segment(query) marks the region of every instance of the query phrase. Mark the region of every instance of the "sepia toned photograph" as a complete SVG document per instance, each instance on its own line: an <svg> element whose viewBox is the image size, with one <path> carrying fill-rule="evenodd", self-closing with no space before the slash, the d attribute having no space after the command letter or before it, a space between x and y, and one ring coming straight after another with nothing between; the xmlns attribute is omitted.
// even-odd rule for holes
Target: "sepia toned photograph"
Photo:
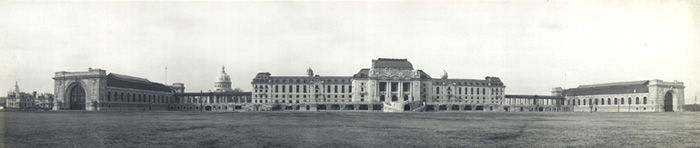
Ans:
<svg viewBox="0 0 700 148"><path fill-rule="evenodd" d="M283 148L374 147L382 148L429 147L700 147L700 1L688 0L646 1L638 0L406 0L330 0L216 0L206 1L184 0L0 0L0 148L127 147L279 147Z"/></svg>

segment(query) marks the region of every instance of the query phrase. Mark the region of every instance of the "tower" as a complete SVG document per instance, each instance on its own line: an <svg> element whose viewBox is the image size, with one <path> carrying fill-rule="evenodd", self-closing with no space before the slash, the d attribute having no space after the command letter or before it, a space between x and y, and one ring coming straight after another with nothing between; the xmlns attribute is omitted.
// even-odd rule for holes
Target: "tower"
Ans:
<svg viewBox="0 0 700 148"><path fill-rule="evenodd" d="M444 70L443 69L443 73L441 77L443 79L447 79L448 77L448 73Z"/></svg>
<svg viewBox="0 0 700 148"><path fill-rule="evenodd" d="M314 75L313 70L309 67L307 70L307 74L309 77L313 77Z"/></svg>

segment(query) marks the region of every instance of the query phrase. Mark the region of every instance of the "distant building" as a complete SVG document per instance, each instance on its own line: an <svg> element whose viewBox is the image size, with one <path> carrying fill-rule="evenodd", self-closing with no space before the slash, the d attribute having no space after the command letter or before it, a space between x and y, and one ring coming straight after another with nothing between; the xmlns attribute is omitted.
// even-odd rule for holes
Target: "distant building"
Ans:
<svg viewBox="0 0 700 148"><path fill-rule="evenodd" d="M4 104L3 103L4 109L21 110L47 109L51 109L53 99L53 95L46 93L39 95L35 92L30 93L20 92L19 86L16 82L13 90L8 92L7 96L3 98Z"/></svg>
<svg viewBox="0 0 700 148"><path fill-rule="evenodd" d="M571 106L573 112L676 112L683 111L684 97L684 87L683 82L674 81L672 82L665 82L661 80L645 80L643 81L620 82L588 85L581 85L577 88L563 89L559 87L553 89L553 94L562 96L566 98L565 105Z"/></svg>

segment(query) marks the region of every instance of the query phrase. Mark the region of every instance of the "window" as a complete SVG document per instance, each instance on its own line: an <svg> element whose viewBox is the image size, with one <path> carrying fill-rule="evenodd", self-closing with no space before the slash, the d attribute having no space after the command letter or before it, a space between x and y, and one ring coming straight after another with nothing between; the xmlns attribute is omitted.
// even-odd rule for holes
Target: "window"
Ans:
<svg viewBox="0 0 700 148"><path fill-rule="evenodd" d="M410 89L410 83L406 82L404 82L402 87L404 92L408 92Z"/></svg>
<svg viewBox="0 0 700 148"><path fill-rule="evenodd" d="M379 85L379 91L386 91L386 82L380 82Z"/></svg>
<svg viewBox="0 0 700 148"><path fill-rule="evenodd" d="M611 99L609 98L607 98L607 104L610 105L611 103Z"/></svg>
<svg viewBox="0 0 700 148"><path fill-rule="evenodd" d="M636 104L638 105L639 103L639 98L637 97L636 96L635 103Z"/></svg>
<svg viewBox="0 0 700 148"><path fill-rule="evenodd" d="M341 88L341 93L345 93L345 85L342 85Z"/></svg>
<svg viewBox="0 0 700 148"><path fill-rule="evenodd" d="M595 105L598 105L599 101L598 103L598 99L595 99Z"/></svg>
<svg viewBox="0 0 700 148"><path fill-rule="evenodd" d="M577 104L580 105L581 105L581 100L579 99L577 99ZM585 101L583 102L585 103ZM585 105L586 104L584 104L584 105Z"/></svg>
<svg viewBox="0 0 700 148"><path fill-rule="evenodd" d="M614 104L617 105L618 103L618 98L614 98Z"/></svg>
<svg viewBox="0 0 700 148"><path fill-rule="evenodd" d="M397 91L398 85L398 83L396 82L392 82L391 84L391 88L390 88L392 92L393 92Z"/></svg>
<svg viewBox="0 0 700 148"><path fill-rule="evenodd" d="M436 87L436 94L440 94L440 87Z"/></svg>
<svg viewBox="0 0 700 148"><path fill-rule="evenodd" d="M645 97L643 97L643 104L645 104L646 106L647 102L647 98Z"/></svg>

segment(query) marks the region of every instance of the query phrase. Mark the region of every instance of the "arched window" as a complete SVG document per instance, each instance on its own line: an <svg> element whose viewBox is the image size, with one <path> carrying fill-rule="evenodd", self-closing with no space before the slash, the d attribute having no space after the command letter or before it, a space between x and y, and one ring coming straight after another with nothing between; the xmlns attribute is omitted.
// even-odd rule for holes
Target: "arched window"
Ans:
<svg viewBox="0 0 700 148"><path fill-rule="evenodd" d="M645 104L646 106L647 102L647 97L643 97L643 104Z"/></svg>
<svg viewBox="0 0 700 148"><path fill-rule="evenodd" d="M614 105L617 105L618 103L618 98L614 98Z"/></svg>
<svg viewBox="0 0 700 148"><path fill-rule="evenodd" d="M588 104L585 102L587 102L585 98L583 101L583 105L584 105Z"/></svg>
<svg viewBox="0 0 700 148"><path fill-rule="evenodd" d="M599 101L598 103L598 99L594 99L595 101L595 105L598 105Z"/></svg>
<svg viewBox="0 0 700 148"><path fill-rule="evenodd" d="M636 104L638 105L639 103L639 98L637 97L636 96L635 103Z"/></svg>
<svg viewBox="0 0 700 148"><path fill-rule="evenodd" d="M609 98L607 98L607 104L610 105L611 105L611 99Z"/></svg>
<svg viewBox="0 0 700 148"><path fill-rule="evenodd" d="M577 104L580 105L581 105L581 100L579 99L577 99Z"/></svg>
<svg viewBox="0 0 700 148"><path fill-rule="evenodd" d="M631 99L633 98L629 97L628 100L628 104L632 104L632 100Z"/></svg>

